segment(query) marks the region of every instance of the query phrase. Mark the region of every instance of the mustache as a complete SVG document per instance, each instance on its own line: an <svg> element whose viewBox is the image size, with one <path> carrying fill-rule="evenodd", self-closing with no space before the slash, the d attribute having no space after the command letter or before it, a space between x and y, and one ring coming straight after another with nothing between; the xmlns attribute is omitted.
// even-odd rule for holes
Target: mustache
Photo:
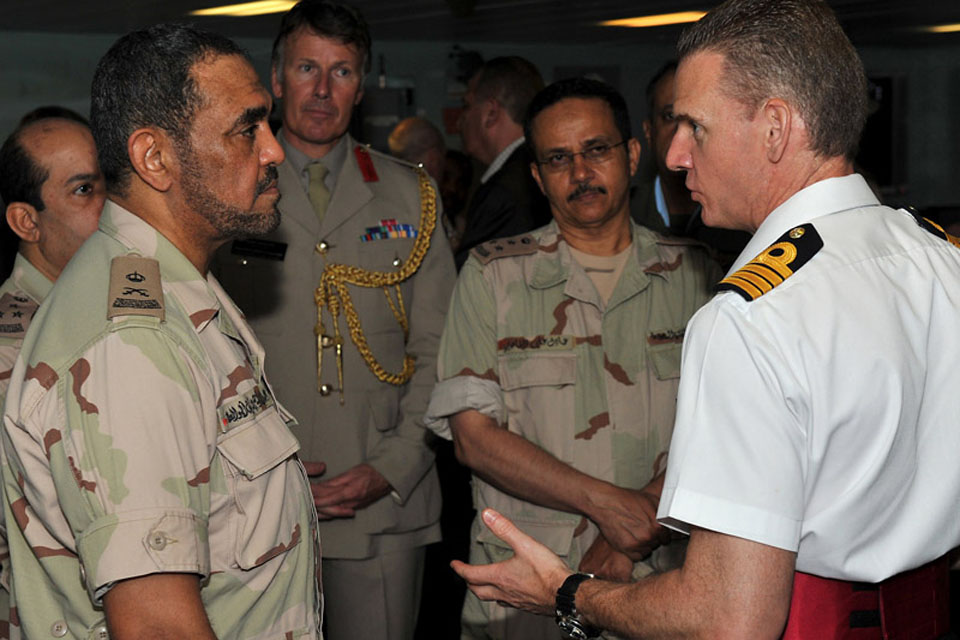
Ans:
<svg viewBox="0 0 960 640"><path fill-rule="evenodd" d="M271 165L266 168L266 173L263 179L259 181L256 186L256 191L255 195L258 196L274 185L278 178L278 170L275 165Z"/></svg>
<svg viewBox="0 0 960 640"><path fill-rule="evenodd" d="M583 195L589 193L607 194L607 190L602 186L591 185L587 183L582 183L567 197L567 201L570 202Z"/></svg>

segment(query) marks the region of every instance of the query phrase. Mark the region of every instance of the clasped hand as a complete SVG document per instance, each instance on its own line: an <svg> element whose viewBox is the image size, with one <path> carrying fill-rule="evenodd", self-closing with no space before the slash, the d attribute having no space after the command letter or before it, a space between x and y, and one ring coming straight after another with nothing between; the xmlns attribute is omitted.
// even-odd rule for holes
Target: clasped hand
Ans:
<svg viewBox="0 0 960 640"><path fill-rule="evenodd" d="M304 462L303 464L311 481L311 489L319 520L354 517L357 511L366 507L391 492L391 486L381 473L366 463L359 464L336 476L322 481L314 480L325 473L326 465L321 462Z"/></svg>

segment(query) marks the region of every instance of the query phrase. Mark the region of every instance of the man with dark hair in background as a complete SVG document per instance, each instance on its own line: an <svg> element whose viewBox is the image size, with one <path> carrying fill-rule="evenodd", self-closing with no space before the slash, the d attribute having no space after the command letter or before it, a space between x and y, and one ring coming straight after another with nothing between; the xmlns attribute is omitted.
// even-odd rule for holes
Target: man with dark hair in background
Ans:
<svg viewBox="0 0 960 640"><path fill-rule="evenodd" d="M949 630L946 553L960 544L960 476L956 392L960 385L960 241L915 214L882 206L852 164L866 116L866 81L861 61L828 5L820 0L729 0L692 26L680 39L674 115L679 125L666 159L670 168L687 170L687 183L708 224L755 233L715 296L690 322L684 352L675 429L658 518L691 536L681 569L631 584L618 584L571 573L562 562L490 510L483 517L517 552L512 560L488 567L456 566L480 597L557 616L558 621L589 636L594 625L631 637L825 638L939 638Z"/></svg>
<svg viewBox="0 0 960 640"><path fill-rule="evenodd" d="M540 73L532 63L518 56L495 58L485 63L469 81L459 125L464 151L487 167L468 209L465 228L455 258L458 269L462 267L473 247L492 239L511 236L530 231L550 221L549 205L531 178L529 171L530 156L524 143L523 120L530 101L544 86Z"/></svg>
<svg viewBox="0 0 960 640"><path fill-rule="evenodd" d="M277 394L299 419L298 433L318 512L324 554L322 566L327 636L332 640L411 638L416 624L426 545L439 540L440 494L432 450L427 446L422 418L435 378L435 357L456 271L440 220L441 208L434 183L427 174L406 163L358 144L347 132L351 116L363 96L363 79L370 65L370 37L366 22L356 8L332 0L303 0L284 16L273 48L272 91L281 101L282 128L277 136L287 155L278 172L283 223L264 243L235 242L221 265L225 286L242 309L278 365L269 371Z"/></svg>
<svg viewBox="0 0 960 640"><path fill-rule="evenodd" d="M476 508L494 507L520 519L525 530L564 557L566 566L623 581L675 567L683 549L658 546L670 537L655 519L673 419L684 326L696 309L708 299L719 272L701 248L688 241L664 238L630 221L627 189L639 159L640 145L632 136L625 99L607 84L582 78L555 82L534 97L524 129L535 160L528 168L552 206L554 222L531 233L476 246L460 275L441 344L439 376L428 411L428 424L453 442L459 459L473 470ZM484 602L468 593L462 616L463 637L508 640L550 639L558 636L552 621ZM476 520L471 533L471 561L497 561L510 552Z"/></svg>
<svg viewBox="0 0 960 640"><path fill-rule="evenodd" d="M677 61L670 60L653 75L646 88L647 116L643 122L644 133L652 158L654 173L646 176L638 185L631 201L631 214L635 221L656 231L699 240L711 248L712 254L724 268L728 268L749 240L751 235L742 231L713 228L704 225L699 204L693 200L685 184L686 173L669 168L665 159L678 124L673 113Z"/></svg>
<svg viewBox="0 0 960 640"><path fill-rule="evenodd" d="M108 197L96 232L77 251L33 319L11 379L3 420L3 508L7 519L11 561L11 598L22 637L201 638L318 638L320 631L316 569L318 549L315 514L305 473L295 454L299 446L286 424L294 422L276 401L263 373L264 352L240 313L207 270L215 248L235 236L265 232L278 225L276 167L284 157L267 124L271 101L244 52L225 37L179 25L160 25L123 36L100 60L93 80L91 122Z"/></svg>
<svg viewBox="0 0 960 640"><path fill-rule="evenodd" d="M0 407L2 407L14 365L28 327L39 305L47 295L65 265L85 239L95 231L105 197L104 183L98 167L96 149L87 121L77 113L62 107L49 106L36 109L25 115L0 149L0 198L5 204L6 227L18 240L12 274L0 287ZM0 510L0 637L9 638L9 560L3 514Z"/></svg>

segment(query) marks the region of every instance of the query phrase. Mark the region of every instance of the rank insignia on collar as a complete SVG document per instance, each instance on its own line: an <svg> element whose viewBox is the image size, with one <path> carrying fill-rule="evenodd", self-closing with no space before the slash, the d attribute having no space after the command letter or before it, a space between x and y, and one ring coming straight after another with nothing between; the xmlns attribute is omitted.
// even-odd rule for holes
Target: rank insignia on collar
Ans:
<svg viewBox="0 0 960 640"><path fill-rule="evenodd" d="M720 282L717 287L717 291L734 291L748 301L752 301L775 288L810 260L823 246L823 241L812 224L805 224L794 228L784 234L772 245L736 272Z"/></svg>
<svg viewBox="0 0 960 640"><path fill-rule="evenodd" d="M365 182L377 182L379 178L369 152L365 146L357 145L354 150L355 156L362 175Z"/></svg>

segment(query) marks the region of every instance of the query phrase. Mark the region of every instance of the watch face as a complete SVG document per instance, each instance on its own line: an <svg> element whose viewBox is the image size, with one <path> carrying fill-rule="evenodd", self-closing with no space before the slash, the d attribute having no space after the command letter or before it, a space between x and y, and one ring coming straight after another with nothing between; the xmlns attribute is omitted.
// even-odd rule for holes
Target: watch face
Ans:
<svg viewBox="0 0 960 640"><path fill-rule="evenodd" d="M556 618L557 624L566 637L575 640L588 640L588 637L578 621L574 619L564 616Z"/></svg>

